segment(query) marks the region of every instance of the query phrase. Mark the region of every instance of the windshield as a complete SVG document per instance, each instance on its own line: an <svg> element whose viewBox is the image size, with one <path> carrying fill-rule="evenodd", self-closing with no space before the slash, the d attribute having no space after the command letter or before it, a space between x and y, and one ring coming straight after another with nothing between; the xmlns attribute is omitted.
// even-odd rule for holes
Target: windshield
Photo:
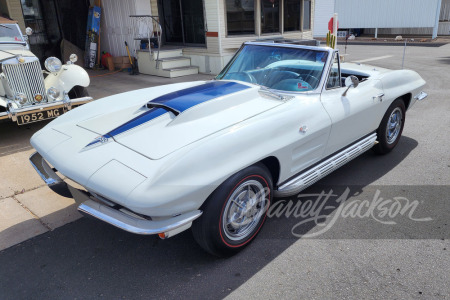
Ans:
<svg viewBox="0 0 450 300"><path fill-rule="evenodd" d="M16 24L0 24L0 43L24 43L24 41L21 33Z"/></svg>
<svg viewBox="0 0 450 300"><path fill-rule="evenodd" d="M314 90L318 87L328 55L327 51L296 48L253 45L245 45L236 55L231 62L215 79L234 80L238 80L260 85L264 86L271 89L286 91L294 91L298 92Z"/></svg>

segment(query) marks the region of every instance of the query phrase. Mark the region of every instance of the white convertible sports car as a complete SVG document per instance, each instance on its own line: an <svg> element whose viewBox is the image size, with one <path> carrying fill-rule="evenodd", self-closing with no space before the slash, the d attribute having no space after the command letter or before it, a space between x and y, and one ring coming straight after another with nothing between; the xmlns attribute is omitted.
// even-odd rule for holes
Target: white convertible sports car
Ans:
<svg viewBox="0 0 450 300"><path fill-rule="evenodd" d="M191 227L195 238L206 251L219 256L231 255L246 246L259 232L264 222L272 197L294 195L352 159L371 148L381 154L389 152L398 144L404 124L406 110L427 96L422 90L426 82L415 72L408 70L390 70L371 66L340 62L338 49L277 43L248 42L244 44L215 80L180 83L133 91L104 98L78 108L54 120L32 137L31 143L37 151L29 160L48 185L56 185L62 182L56 171L85 187L91 198L79 206L80 211L125 230L139 234L157 234L162 238L167 238Z"/></svg>

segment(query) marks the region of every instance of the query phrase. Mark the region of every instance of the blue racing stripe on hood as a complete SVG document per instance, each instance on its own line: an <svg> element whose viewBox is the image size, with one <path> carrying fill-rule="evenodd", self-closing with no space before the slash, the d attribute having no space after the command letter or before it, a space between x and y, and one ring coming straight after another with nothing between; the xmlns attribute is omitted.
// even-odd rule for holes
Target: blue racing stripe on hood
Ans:
<svg viewBox="0 0 450 300"><path fill-rule="evenodd" d="M156 98L150 102L154 103L163 104L180 112L180 113L199 104L240 91L250 88L249 86L234 82L212 81L207 83L181 90L166 94ZM86 146L87 147L101 143L122 133L128 131L152 120L168 112L168 111L163 108L152 108L147 111L121 125L104 135L97 138Z"/></svg>
<svg viewBox="0 0 450 300"><path fill-rule="evenodd" d="M170 93L159 97L151 101L152 102L166 105L180 112L182 112L192 107L204 102L223 96L236 92L250 88L251 87L234 82L212 81L205 84L200 85Z"/></svg>

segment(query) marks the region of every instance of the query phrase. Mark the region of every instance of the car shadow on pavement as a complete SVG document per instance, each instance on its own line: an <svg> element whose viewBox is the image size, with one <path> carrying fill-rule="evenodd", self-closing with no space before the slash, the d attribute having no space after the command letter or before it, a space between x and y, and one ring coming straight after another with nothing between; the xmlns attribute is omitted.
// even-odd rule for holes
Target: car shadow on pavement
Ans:
<svg viewBox="0 0 450 300"><path fill-rule="evenodd" d="M450 64L450 57L441 57L437 59L437 61L443 64Z"/></svg>
<svg viewBox="0 0 450 300"><path fill-rule="evenodd" d="M33 148L30 144L30 139L33 134L42 128L52 120L47 120L36 123L33 123L25 125L20 126L13 122L9 121L3 121L0 125L0 157L9 155L20 152L25 151L31 150Z"/></svg>
<svg viewBox="0 0 450 300"><path fill-rule="evenodd" d="M238 254L228 259L217 258L205 253L195 242L189 230L163 241L154 236L141 236L125 232L100 221L84 218L51 231L0 252L0 294L4 299L40 297L49 299L62 298L79 298L83 299L102 297L109 299L173 298L216 299L225 297L244 283L296 242L303 243L305 239L291 236L292 225L298 223L300 219L282 218L269 218L256 240ZM369 151L341 168L303 192L312 194L331 189L340 193L354 177L354 185L363 189L390 171L403 161L418 144L416 140L403 136L394 152L384 156L379 156ZM299 228L299 233L304 234L314 230L315 224L311 223ZM329 210L326 214L332 214L334 210Z"/></svg>

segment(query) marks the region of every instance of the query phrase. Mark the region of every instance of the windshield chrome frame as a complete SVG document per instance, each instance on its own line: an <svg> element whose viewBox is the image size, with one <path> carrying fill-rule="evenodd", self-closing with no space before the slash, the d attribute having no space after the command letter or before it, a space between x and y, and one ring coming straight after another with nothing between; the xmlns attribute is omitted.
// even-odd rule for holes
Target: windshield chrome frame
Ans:
<svg viewBox="0 0 450 300"><path fill-rule="evenodd" d="M254 45L276 47L291 48L298 49L302 49L318 51L326 52L328 53L327 60L324 65L320 80L318 85L315 89L307 91L289 91L273 89L266 87L269 90L275 91L279 93L299 95L304 94L319 94L322 92L325 85L329 70L332 64L332 60L333 54L338 50L327 47L314 46L310 46L290 44L273 43L263 42L244 42L235 54L230 60L230 62L226 65L224 69L230 67L230 63L233 62L237 56L241 51L245 45ZM259 86L257 84L249 83L250 84ZM224 71L222 70L219 74L220 74ZM224 79L217 79L220 80L226 80Z"/></svg>

